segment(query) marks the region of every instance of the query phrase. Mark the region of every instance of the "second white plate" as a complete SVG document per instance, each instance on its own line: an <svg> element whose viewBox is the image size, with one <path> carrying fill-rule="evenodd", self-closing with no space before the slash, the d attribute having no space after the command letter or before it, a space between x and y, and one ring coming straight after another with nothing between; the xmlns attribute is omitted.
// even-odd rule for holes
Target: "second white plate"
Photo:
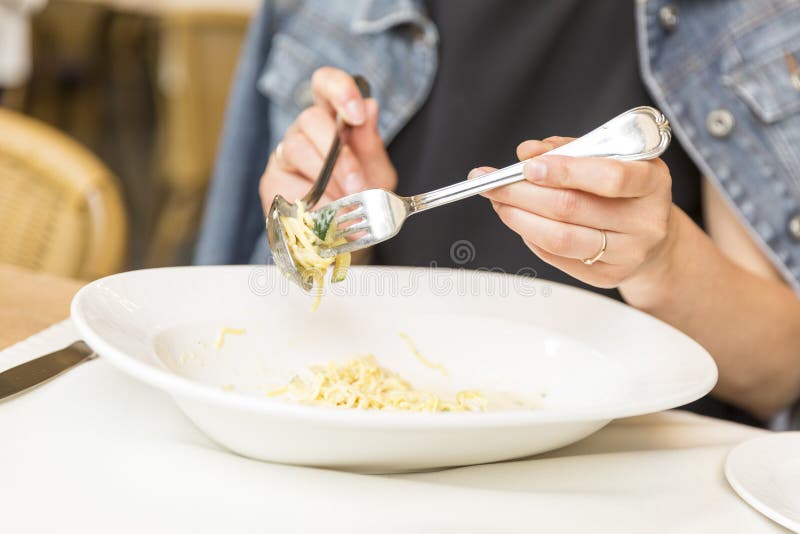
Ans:
<svg viewBox="0 0 800 534"><path fill-rule="evenodd" d="M726 461L725 474L732 487L746 502L771 519L795 532L800 532L800 432L783 432L749 440L735 447L729 454Z"/></svg>

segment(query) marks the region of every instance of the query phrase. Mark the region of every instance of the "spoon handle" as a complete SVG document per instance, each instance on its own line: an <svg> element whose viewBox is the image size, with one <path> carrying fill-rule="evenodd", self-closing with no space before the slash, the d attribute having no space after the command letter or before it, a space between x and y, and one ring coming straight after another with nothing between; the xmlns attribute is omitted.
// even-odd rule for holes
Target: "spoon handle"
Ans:
<svg viewBox="0 0 800 534"><path fill-rule="evenodd" d="M581 137L546 153L548 155L562 155L576 157L601 157L625 161L654 159L661 155L669 145L671 140L671 130L668 122L661 112L651 107L643 106L627 111ZM523 170L526 160L469 180L467 180L426 193L414 196L409 198L410 213L415 213L467 198L490 190L524 180Z"/></svg>
<svg viewBox="0 0 800 534"><path fill-rule="evenodd" d="M328 185L333 170L342 146L346 141L345 137L349 131L349 128L344 121L342 117L337 115L336 120L336 128L335 135L319 174L314 184L307 194L303 197L302 201L307 209L312 209L319 201ZM371 87L368 81L362 75L353 75L353 78L360 91L363 98L369 98L371 94Z"/></svg>

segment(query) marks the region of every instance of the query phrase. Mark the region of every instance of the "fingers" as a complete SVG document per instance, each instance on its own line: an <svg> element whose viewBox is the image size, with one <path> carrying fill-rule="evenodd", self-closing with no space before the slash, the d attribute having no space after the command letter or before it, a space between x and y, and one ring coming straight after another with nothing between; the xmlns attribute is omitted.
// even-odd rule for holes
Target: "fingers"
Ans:
<svg viewBox="0 0 800 534"><path fill-rule="evenodd" d="M525 181L505 186L481 194L493 202L513 207L555 221L592 229L599 228L622 234L637 234L645 244L657 241L663 237L669 216L669 202L654 201L650 198L636 198L632 199L603 197L577 190L542 187ZM469 177L474 178L495 169L488 167L480 167L471 171Z"/></svg>
<svg viewBox="0 0 800 534"><path fill-rule="evenodd" d="M595 256L601 248L603 243L602 233L597 229L557 221L505 204L494 202L492 204L502 221L510 228L525 239L551 254L568 259L581 260ZM629 249L626 235L606 230L607 241L606 252L600 261L604 263L617 264L629 263L624 254Z"/></svg>
<svg viewBox="0 0 800 534"><path fill-rule="evenodd" d="M320 106L336 114L340 114L347 123L355 126L363 124L368 119L364 100L352 76L342 70L331 67L321 67L312 74L311 87L315 103Z"/></svg>
<svg viewBox="0 0 800 534"><path fill-rule="evenodd" d="M527 246L540 258L547 263L567 273L576 278L596 287L605 288L613 288L618 286L621 280L625 278L627 271L626 267L599 262L590 266L569 258L564 258L548 252L531 241L524 240Z"/></svg>
<svg viewBox="0 0 800 534"><path fill-rule="evenodd" d="M336 135L336 125L334 119L329 112L318 106L313 106L301 112L295 123L296 129L308 139L318 154L318 163L308 175L310 180L315 180L319 173ZM335 197L353 193L362 190L364 182L362 166L348 146L343 146L336 161L329 186L329 192ZM290 128L288 135L294 128Z"/></svg>
<svg viewBox="0 0 800 534"><path fill-rule="evenodd" d="M544 143L545 142L557 148L577 139L573 137L555 136L551 136L544 139Z"/></svg>
<svg viewBox="0 0 800 534"><path fill-rule="evenodd" d="M335 165L331 181L333 189L337 195L350 194L369 188L378 188L393 189L396 184L396 174L378 130L378 121L379 109L377 101L373 99L366 99L365 104L366 118L360 126L353 126L343 140L346 144L342 149ZM321 162L326 157L336 131L335 120L329 111L319 106L314 106L302 111L295 123L296 129L304 134L311 142L320 156ZM318 170L310 175L313 180L317 176Z"/></svg>
<svg viewBox="0 0 800 534"><path fill-rule="evenodd" d="M306 189L310 188L312 183L317 179L324 162L323 157L305 133L295 124L288 129L284 139L280 142L273 155L276 163L281 170L297 175L306 182ZM327 192L337 197L343 194L340 181L330 180ZM343 169L339 168L342 173Z"/></svg>
<svg viewBox="0 0 800 534"><path fill-rule="evenodd" d="M630 227L630 218L636 214L638 199L631 200L601 197L578 190L543 187L523 181L483 193L482 195L493 201L513 206L550 219L593 228L598 227L614 231L624 231Z"/></svg>
<svg viewBox="0 0 800 534"><path fill-rule="evenodd" d="M313 73L311 84L315 105L303 111L289 129L270 158L260 184L260 195L266 208L278 192L291 202L305 195L320 172L337 133L336 116L340 116L351 127L345 136L324 197L320 202L320 206L334 199L372 187L394 189L397 182L397 175L378 131L378 104L376 100L363 98L353 78L342 70L324 66Z"/></svg>
<svg viewBox="0 0 800 534"><path fill-rule="evenodd" d="M308 191L310 186L309 180L303 176L282 169L277 163L273 155L268 164L259 184L259 193L265 212L269 209L275 196L280 193L287 201L292 202L302 198ZM331 202L331 198L328 191L321 199L319 203L320 207Z"/></svg>
<svg viewBox="0 0 800 534"><path fill-rule="evenodd" d="M565 156L541 156L547 152L571 142L574 138L553 136L543 140L526 140L517 147L517 155L522 160L536 158L525 165L524 169L525 177L532 182L542 186L577 189L605 197L620 198L629 198L646 196L658 190L665 191L671 189L671 181L665 164L659 159L650 161L622 162L605 158L573 158Z"/></svg>
<svg viewBox="0 0 800 534"><path fill-rule="evenodd" d="M669 171L662 160L626 162L600 158L578 158L545 154L570 142L571 138L553 137L540 141L531 139L517 146L517 156L524 161L523 173L526 180L484 193L503 222L523 238L528 247L544 261L585 282L598 287L616 287L635 276L645 276L646 266L658 264L661 252L668 247L671 209L671 180ZM470 171L469 177L474 178L494 169L483 167ZM601 250L605 251L593 265L584 265L583 260L596 257Z"/></svg>
<svg viewBox="0 0 800 534"><path fill-rule="evenodd" d="M331 112L322 107L316 105L304 109L298 116L294 124L299 131L306 135L320 155L327 154L336 133L336 126L335 119Z"/></svg>
<svg viewBox="0 0 800 534"><path fill-rule="evenodd" d="M323 159L305 134L295 127L290 127L284 138L275 149L275 156L278 164L286 171L298 171L302 174L308 176L312 176L315 170L320 169Z"/></svg>
<svg viewBox="0 0 800 534"><path fill-rule="evenodd" d="M363 124L351 130L348 141L348 146L357 160L362 164L364 182L361 189L372 188L394 189L397 182L397 175L379 132L378 122L379 112L378 102L374 99L366 99L365 104L366 118Z"/></svg>
<svg viewBox="0 0 800 534"><path fill-rule="evenodd" d="M520 161L527 160L545 153L555 148L555 146L544 141L536 140L527 140L518 145L516 152L517 156Z"/></svg>
<svg viewBox="0 0 800 534"><path fill-rule="evenodd" d="M532 158L559 147L575 139L574 138L554 136L541 140L528 140L521 143L517 148L517 156L521 161Z"/></svg>
<svg viewBox="0 0 800 534"><path fill-rule="evenodd" d="M603 158L576 158L565 156L542 156L533 159L526 163L523 170L525 178L535 184L547 187L575 189L605 197L618 198L630 198L647 196L659 190L666 192L671 189L671 180L666 166L661 160L624 162Z"/></svg>
<svg viewBox="0 0 800 534"><path fill-rule="evenodd" d="M467 178L472 179L476 178L484 174L497 170L496 168L487 166L478 167L473 169L468 173Z"/></svg>

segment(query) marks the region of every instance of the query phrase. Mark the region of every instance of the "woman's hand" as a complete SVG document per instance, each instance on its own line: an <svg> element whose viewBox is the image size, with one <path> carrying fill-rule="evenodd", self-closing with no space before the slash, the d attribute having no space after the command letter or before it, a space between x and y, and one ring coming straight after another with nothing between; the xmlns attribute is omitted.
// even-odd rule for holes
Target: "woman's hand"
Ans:
<svg viewBox="0 0 800 534"><path fill-rule="evenodd" d="M290 202L300 199L308 192L320 171L335 134L335 121L338 112L351 127L350 134L340 153L327 189L320 202L320 206L338 198L369 188L395 189L397 176L378 132L378 102L373 99L363 99L352 77L343 71L330 67L323 67L314 72L311 83L315 103L301 113L287 131L270 158L260 182L259 192L266 212L276 194L281 194Z"/></svg>
<svg viewBox="0 0 800 534"><path fill-rule="evenodd" d="M517 153L520 160L530 159L523 169L526 180L485 193L503 222L522 237L529 248L543 260L576 278L597 287L635 287L634 291L644 290L661 284L668 265L668 252L675 235L670 173L662 160L623 162L601 158L576 158L565 156L538 156L571 140L567 138L553 137L542 141L527 141L518 146ZM601 249L604 239L601 230L605 230L607 238L606 250L595 264L587 265L581 260L595 257ZM483 167L470 172L471 179L490 170L490 168Z"/></svg>

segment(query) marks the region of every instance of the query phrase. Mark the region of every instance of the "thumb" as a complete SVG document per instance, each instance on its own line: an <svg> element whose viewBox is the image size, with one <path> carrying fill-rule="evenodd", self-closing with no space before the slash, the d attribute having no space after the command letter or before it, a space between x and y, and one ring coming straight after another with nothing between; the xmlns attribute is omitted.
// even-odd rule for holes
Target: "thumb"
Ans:
<svg viewBox="0 0 800 534"><path fill-rule="evenodd" d="M363 124L352 128L348 141L348 145L360 163L363 170L366 188L382 188L391 190L396 187L397 179L396 171L390 159L379 133L378 124L379 105L376 99L367 99L365 103L366 113L366 119Z"/></svg>

